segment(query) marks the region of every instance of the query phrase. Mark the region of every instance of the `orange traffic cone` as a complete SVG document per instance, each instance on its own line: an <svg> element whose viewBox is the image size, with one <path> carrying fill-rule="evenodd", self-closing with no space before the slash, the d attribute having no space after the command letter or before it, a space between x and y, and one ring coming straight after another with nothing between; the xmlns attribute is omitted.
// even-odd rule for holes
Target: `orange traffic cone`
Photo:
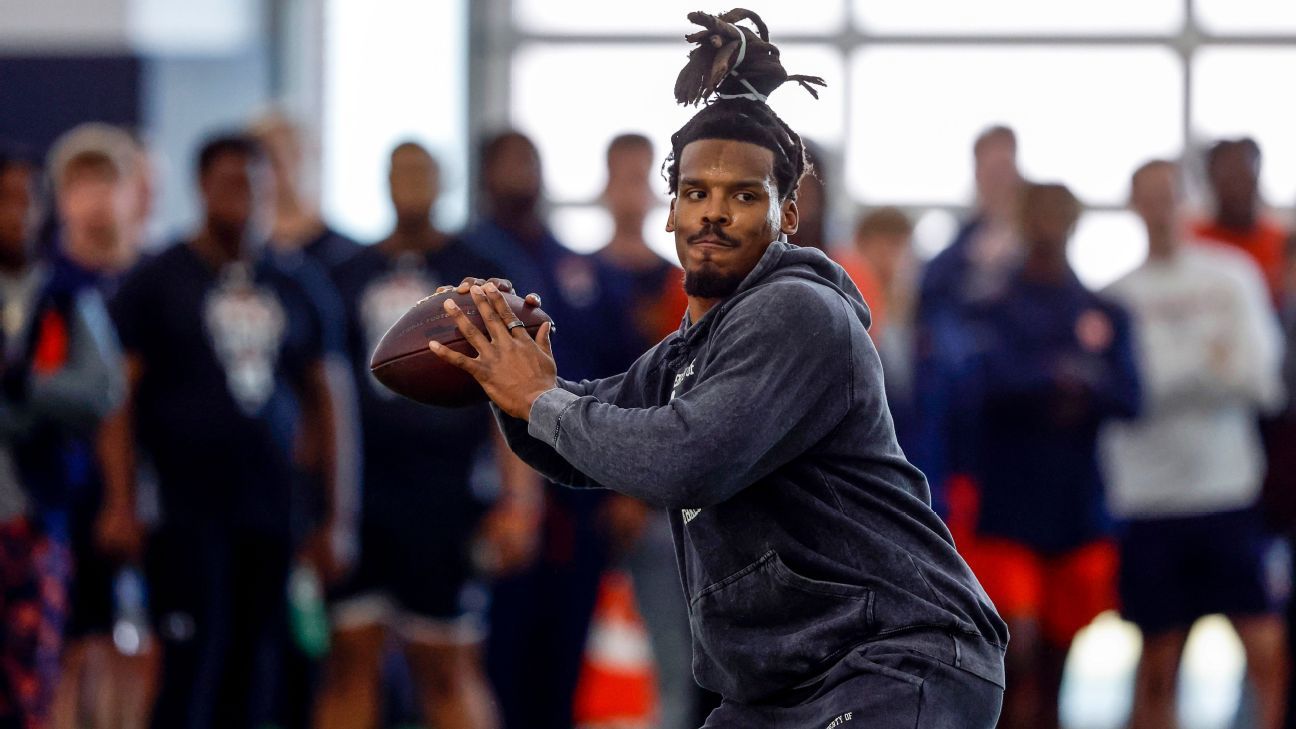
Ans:
<svg viewBox="0 0 1296 729"><path fill-rule="evenodd" d="M582 672L575 695L574 720L581 729L635 729L652 726L655 720L657 699L654 670L647 633L636 606L630 576L622 570L610 570L603 577L589 633Z"/></svg>

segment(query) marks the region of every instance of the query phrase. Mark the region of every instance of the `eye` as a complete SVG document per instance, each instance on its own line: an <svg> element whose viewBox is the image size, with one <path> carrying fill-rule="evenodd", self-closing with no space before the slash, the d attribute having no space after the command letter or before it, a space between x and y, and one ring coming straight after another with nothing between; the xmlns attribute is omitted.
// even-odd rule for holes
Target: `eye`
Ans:
<svg viewBox="0 0 1296 729"><path fill-rule="evenodd" d="M686 191L685 196L688 200L696 201L701 200L705 198L705 192L697 189Z"/></svg>
<svg viewBox="0 0 1296 729"><path fill-rule="evenodd" d="M744 191L736 194L736 198L741 202L750 203L757 201L757 197L754 193Z"/></svg>

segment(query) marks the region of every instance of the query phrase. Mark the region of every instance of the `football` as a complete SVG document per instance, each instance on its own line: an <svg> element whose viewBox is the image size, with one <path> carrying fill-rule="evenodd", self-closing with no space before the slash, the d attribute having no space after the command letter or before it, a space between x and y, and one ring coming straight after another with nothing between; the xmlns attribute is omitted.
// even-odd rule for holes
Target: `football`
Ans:
<svg viewBox="0 0 1296 729"><path fill-rule="evenodd" d="M471 295L451 291L425 297L404 314L382 337L371 356L370 370L379 382L397 394L424 404L451 407L461 407L484 401L487 397L479 384L466 372L442 360L429 349L428 343L435 340L449 348L472 357L476 356L476 351L463 337L452 318L444 309L445 300L450 297L483 333L487 331ZM514 313L526 326L526 332L534 339L542 323L552 321L540 307L525 304L524 299L505 292L502 297Z"/></svg>

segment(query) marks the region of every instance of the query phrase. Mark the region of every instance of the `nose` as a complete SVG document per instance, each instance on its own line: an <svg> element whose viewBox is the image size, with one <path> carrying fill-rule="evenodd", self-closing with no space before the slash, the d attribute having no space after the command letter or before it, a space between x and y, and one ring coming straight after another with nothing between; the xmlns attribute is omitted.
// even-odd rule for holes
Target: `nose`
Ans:
<svg viewBox="0 0 1296 729"><path fill-rule="evenodd" d="M731 219L726 201L720 196L713 196L708 199L708 204L703 213L702 219L704 223L716 226L724 226L728 225Z"/></svg>

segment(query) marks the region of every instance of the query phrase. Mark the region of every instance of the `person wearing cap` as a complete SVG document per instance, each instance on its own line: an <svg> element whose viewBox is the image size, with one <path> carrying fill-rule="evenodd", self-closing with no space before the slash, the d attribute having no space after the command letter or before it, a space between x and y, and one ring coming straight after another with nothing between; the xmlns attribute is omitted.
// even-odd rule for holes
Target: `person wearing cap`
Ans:
<svg viewBox="0 0 1296 729"><path fill-rule="evenodd" d="M68 286L57 267L34 259L34 233L38 210L38 165L20 155L0 151L0 468L0 634L0 726L40 726L47 720L57 676L71 565L69 555L70 511L88 482L86 467L93 435L100 421L117 406L123 391L118 351L102 298L95 289Z"/></svg>
<svg viewBox="0 0 1296 729"><path fill-rule="evenodd" d="M87 435L70 451L70 472L77 475L71 501L69 526L73 565L64 648L52 715L54 726L108 726L114 715L142 720L152 691L154 651L149 650L148 636L129 636L128 642L115 646L113 634L116 617L114 584L121 570L130 568L97 546L93 526L102 504L103 488L93 435ZM49 254L50 290L61 297L110 296L121 276L138 258L149 201L147 166L143 149L125 129L102 123L84 123L57 139L46 159L55 203L53 247ZM106 317L100 324L115 339Z"/></svg>

